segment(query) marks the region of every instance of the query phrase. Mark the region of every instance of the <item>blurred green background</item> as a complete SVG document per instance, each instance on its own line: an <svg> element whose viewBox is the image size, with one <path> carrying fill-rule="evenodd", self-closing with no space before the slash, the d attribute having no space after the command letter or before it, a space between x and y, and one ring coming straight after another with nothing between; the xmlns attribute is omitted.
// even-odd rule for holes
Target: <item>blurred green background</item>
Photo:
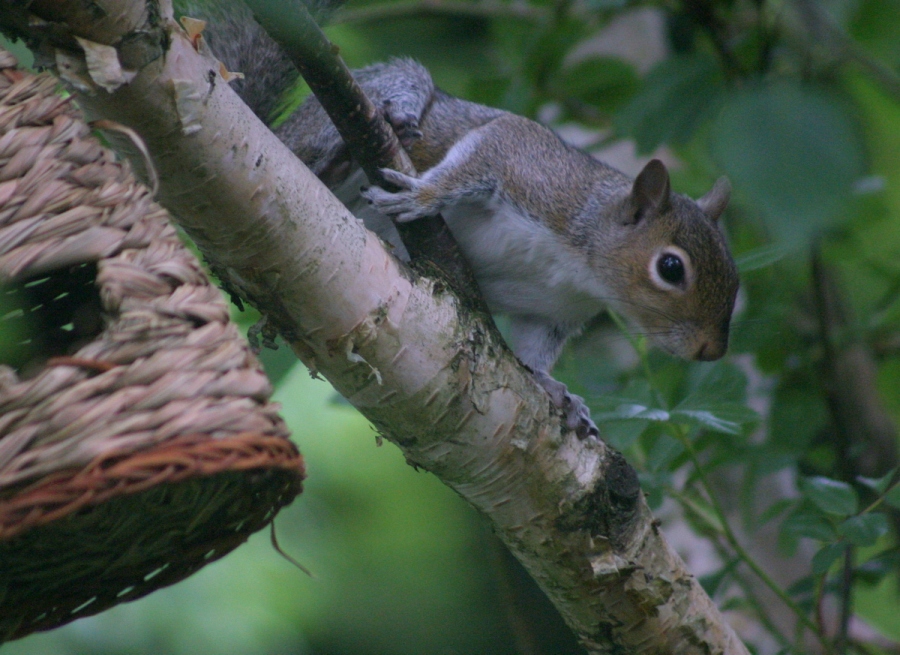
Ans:
<svg viewBox="0 0 900 655"><path fill-rule="evenodd" d="M675 190L699 197L723 173L730 177L735 193L724 222L743 276L730 353L724 362L687 364L648 349L642 338L628 338L605 316L570 345L557 368L558 376L589 400L608 440L638 469L647 498L665 519L676 547L758 653L807 653L794 613L810 616L835 652L900 653L897 528L900 494L892 483L898 460L896 424L900 415L900 0L664 0L637 3L624 0L400 0L382 3L352 0L327 30L351 67L400 55L423 61L446 91L550 123L568 139L632 174L652 155L668 162ZM551 610L540 602L474 512L432 476L412 470L393 445L376 446L375 432L323 382L313 380L284 348L262 355L310 474L303 494L276 519L281 546L315 574L309 579L274 552L265 533L179 585L64 628L5 645L9 655L236 653L561 655L577 650ZM738 537L786 595L791 608L771 601L721 525L725 514ZM247 328L255 320L250 312L239 317ZM621 407L657 410L636 415Z"/></svg>

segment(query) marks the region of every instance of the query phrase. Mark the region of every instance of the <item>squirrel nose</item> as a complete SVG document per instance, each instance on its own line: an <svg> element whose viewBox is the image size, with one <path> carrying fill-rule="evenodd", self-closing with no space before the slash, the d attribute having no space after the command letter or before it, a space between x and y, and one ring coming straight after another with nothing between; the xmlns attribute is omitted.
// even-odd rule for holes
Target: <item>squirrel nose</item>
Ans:
<svg viewBox="0 0 900 655"><path fill-rule="evenodd" d="M719 359L724 355L727 348L726 344L720 341L704 341L694 355L694 360L705 361L713 361Z"/></svg>

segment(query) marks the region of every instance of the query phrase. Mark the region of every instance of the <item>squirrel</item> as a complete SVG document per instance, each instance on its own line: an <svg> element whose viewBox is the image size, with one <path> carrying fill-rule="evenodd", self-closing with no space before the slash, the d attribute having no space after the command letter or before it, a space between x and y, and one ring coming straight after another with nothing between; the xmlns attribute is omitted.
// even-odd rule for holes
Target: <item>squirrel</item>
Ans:
<svg viewBox="0 0 900 655"><path fill-rule="evenodd" d="M273 131L359 217L394 246L400 256L406 254L390 220L402 222L441 213L469 263L491 312L509 316L511 349L566 417L566 425L581 437L600 434L585 403L549 374L567 340L607 307L623 315L662 349L682 358L707 361L721 358L727 350L730 321L739 284L735 265L718 222L730 198L730 184L724 176L699 201L671 191L668 169L655 158L633 179L565 142L550 129L526 118L454 97L436 88L426 68L410 59L396 59L354 71L354 76L394 129L420 175L414 178L386 168L382 175L399 189L395 193L367 183L315 96L309 98ZM279 97L298 80L298 72L240 1L193 2L185 9L210 21L203 34L214 55L229 69L244 73L235 89L259 117L268 122Z"/></svg>

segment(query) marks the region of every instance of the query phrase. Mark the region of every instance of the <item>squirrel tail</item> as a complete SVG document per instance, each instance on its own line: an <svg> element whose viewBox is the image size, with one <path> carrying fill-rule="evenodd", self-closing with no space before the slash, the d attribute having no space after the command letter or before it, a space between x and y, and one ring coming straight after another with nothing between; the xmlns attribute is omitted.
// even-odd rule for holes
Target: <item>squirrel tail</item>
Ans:
<svg viewBox="0 0 900 655"><path fill-rule="evenodd" d="M242 73L244 77L232 83L232 87L261 120L268 124L272 122L285 94L293 89L299 77L299 72L275 41L271 39L255 20L251 11L241 0L175 0L176 14L200 18L208 22L203 35L215 56L223 63L227 70ZM303 0L312 14L320 20L341 3L330 0Z"/></svg>

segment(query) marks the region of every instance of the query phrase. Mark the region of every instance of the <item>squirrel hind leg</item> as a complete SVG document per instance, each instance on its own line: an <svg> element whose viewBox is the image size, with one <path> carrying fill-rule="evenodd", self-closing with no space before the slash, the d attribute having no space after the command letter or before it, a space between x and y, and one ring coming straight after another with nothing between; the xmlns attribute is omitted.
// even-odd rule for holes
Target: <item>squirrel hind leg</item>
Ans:
<svg viewBox="0 0 900 655"><path fill-rule="evenodd" d="M536 382L547 392L553 405L562 412L567 429L575 430L578 437L583 439L592 436L599 436L599 430L592 420L590 410L582 398L570 392L565 384L553 378L549 372L559 355L567 339L581 329L576 325L557 324L535 317L510 315L511 341L513 350L522 362L531 369Z"/></svg>

